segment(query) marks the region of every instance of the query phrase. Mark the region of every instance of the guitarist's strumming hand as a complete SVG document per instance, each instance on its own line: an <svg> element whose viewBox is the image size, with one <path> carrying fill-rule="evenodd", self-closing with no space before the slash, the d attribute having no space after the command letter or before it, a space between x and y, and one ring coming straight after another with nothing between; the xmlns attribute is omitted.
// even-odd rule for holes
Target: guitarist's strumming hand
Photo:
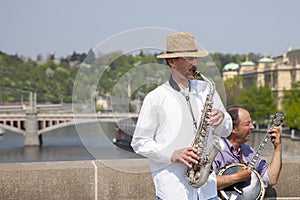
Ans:
<svg viewBox="0 0 300 200"><path fill-rule="evenodd" d="M251 172L252 174L251 168L247 166L246 166L239 168L235 174L236 174L237 177L238 178L236 179L240 181L236 181L239 182L247 181L251 176Z"/></svg>
<svg viewBox="0 0 300 200"><path fill-rule="evenodd" d="M217 186L218 190L221 190L232 185L237 184L237 183L246 181L250 178L252 173L251 168L247 166L242 166L244 167L240 167L235 173L231 174L221 175L217 175Z"/></svg>

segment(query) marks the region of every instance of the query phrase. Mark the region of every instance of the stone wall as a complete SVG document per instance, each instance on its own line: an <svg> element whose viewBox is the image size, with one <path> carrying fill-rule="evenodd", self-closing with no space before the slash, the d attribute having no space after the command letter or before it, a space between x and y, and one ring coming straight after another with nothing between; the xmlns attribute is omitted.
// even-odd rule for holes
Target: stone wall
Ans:
<svg viewBox="0 0 300 200"><path fill-rule="evenodd" d="M0 163L0 200L42 200L46 199L65 200L83 199L84 200L109 200L114 199L127 200L131 199L146 200L155 199L155 193L149 169L149 162L145 159L125 159L121 160L70 161L62 162L42 162L20 163ZM300 167L300 163L284 163L279 183L273 188L267 192L267 196L272 197L300 197L300 176L299 178Z"/></svg>

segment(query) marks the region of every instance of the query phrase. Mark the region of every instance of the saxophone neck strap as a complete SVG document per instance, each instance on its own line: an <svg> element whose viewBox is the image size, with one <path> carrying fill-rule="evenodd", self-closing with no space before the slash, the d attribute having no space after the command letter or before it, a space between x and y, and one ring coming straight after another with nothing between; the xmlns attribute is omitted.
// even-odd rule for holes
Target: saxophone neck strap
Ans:
<svg viewBox="0 0 300 200"><path fill-rule="evenodd" d="M190 112L192 117L194 126L195 126L195 130L197 130L197 122L195 118L194 113L192 109L192 108L189 95L185 95L182 91L182 90L173 78L171 74L169 81L170 86L175 90L181 93L185 98ZM191 90L191 85L189 80L189 93Z"/></svg>

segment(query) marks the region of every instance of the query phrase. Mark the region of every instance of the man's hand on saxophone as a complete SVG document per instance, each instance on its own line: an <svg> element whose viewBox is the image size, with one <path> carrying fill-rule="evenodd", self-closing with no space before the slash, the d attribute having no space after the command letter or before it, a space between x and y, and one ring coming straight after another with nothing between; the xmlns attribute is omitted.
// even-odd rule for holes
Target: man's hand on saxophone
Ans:
<svg viewBox="0 0 300 200"><path fill-rule="evenodd" d="M216 109L212 109L211 114L210 112L209 123L213 128L215 128L221 124L224 118L224 113L220 110Z"/></svg>
<svg viewBox="0 0 300 200"><path fill-rule="evenodd" d="M189 163L193 163L197 164L199 160L198 151L196 148L192 147L187 147L189 148L184 148L179 150L175 150L172 155L171 157L171 161L174 162L182 163L183 164L189 168L193 166Z"/></svg>
<svg viewBox="0 0 300 200"><path fill-rule="evenodd" d="M199 161L199 154L197 149L193 147L187 147L189 148L185 148L174 151L171 158L171 161L174 162L182 163L183 164L189 168L193 167L192 166L191 164L193 163L197 164ZM212 109L211 114L210 112L209 122L212 127L215 128L220 125L224 118L224 113L220 110L216 109Z"/></svg>

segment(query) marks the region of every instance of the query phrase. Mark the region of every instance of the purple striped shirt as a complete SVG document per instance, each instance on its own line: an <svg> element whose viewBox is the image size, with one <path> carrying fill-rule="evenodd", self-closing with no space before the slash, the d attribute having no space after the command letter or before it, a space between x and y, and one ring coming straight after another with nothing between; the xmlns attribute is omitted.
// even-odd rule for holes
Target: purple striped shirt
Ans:
<svg viewBox="0 0 300 200"><path fill-rule="evenodd" d="M242 149L242 157L245 164L248 164L256 153L254 149L248 145L247 144L243 144L239 147L238 152L237 154L234 153L234 149L232 145L227 138L222 137L226 145L226 149L225 150L218 153L214 160L213 164L213 168L217 174L221 168L223 168L228 165L234 163L240 163L240 152ZM268 186L269 180L267 170L268 165L264 159L260 158L259 157L254 167L255 170L259 172L259 173L263 179L266 187Z"/></svg>

